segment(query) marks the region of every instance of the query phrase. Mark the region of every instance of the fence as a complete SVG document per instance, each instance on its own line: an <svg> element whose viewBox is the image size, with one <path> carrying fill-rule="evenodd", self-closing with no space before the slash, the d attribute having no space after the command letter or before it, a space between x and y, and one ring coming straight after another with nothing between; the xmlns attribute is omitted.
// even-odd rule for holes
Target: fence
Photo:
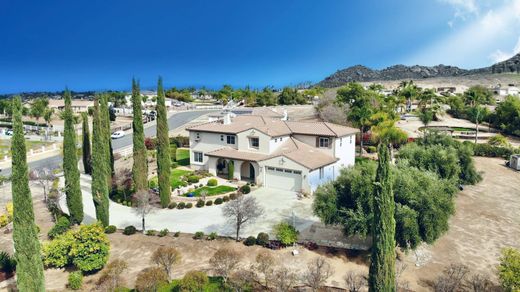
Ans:
<svg viewBox="0 0 520 292"><path fill-rule="evenodd" d="M37 155L55 151L59 149L58 148L57 144L53 144L50 146L41 146L40 148L34 149L29 149L29 151L27 151L27 157L31 157ZM7 162L11 160L11 156L10 158L8 151L7 153L0 153L0 157L2 157L2 162Z"/></svg>

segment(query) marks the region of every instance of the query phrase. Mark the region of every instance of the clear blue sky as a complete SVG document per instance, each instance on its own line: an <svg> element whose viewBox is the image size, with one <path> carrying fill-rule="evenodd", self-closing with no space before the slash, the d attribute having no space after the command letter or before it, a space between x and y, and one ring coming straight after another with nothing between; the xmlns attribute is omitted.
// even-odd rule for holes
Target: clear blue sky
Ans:
<svg viewBox="0 0 520 292"><path fill-rule="evenodd" d="M223 84L259 87L293 85L303 81L318 81L339 69L357 64L380 68L398 63L431 65L441 63L470 68L488 65L520 50L520 0L396 0L388 1L366 0L264 0L260 1L230 0L209 1L194 0L182 1L88 0L58 0L46 1L0 0L0 94L23 91L60 90L67 86L74 90L129 89L132 76L139 78L143 87L153 86L158 75L162 75L167 86L198 86L219 87Z"/></svg>

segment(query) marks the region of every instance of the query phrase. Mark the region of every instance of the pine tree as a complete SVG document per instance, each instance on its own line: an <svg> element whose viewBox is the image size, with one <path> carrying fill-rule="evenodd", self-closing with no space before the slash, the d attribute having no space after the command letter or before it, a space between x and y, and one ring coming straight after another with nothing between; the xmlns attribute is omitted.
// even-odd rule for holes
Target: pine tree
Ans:
<svg viewBox="0 0 520 292"><path fill-rule="evenodd" d="M97 96L94 103L93 126L93 137L97 137L93 141L92 164L92 183L91 187L93 199L96 211L96 218L105 226L109 226L109 208L108 191L109 193L107 176L108 162L106 158L108 144L104 132L105 127L102 120L102 114L100 111L100 101L101 97Z"/></svg>
<svg viewBox="0 0 520 292"><path fill-rule="evenodd" d="M82 154L84 169L85 173L90 175L92 174L91 157L90 131L89 129L88 116L87 112L83 112L82 115L82 122L83 120L82 129L83 138L82 145Z"/></svg>
<svg viewBox="0 0 520 292"><path fill-rule="evenodd" d="M373 229L372 235L373 239L371 261L369 273L369 291L395 291L395 226L394 209L395 205L390 174L390 161L389 150L385 143L380 143L378 153L379 158L376 176L376 182L375 193L373 203L374 214Z"/></svg>
<svg viewBox="0 0 520 292"><path fill-rule="evenodd" d="M140 91L139 85L133 78L132 83L132 93L133 115L133 164L132 173L135 191L146 190L148 186L147 152L144 141L144 130L143 126Z"/></svg>
<svg viewBox="0 0 520 292"><path fill-rule="evenodd" d="M14 213L13 216L13 237L15 252L15 256L17 263L16 271L17 279L17 287L19 291L45 291L45 284L41 254L41 247L37 235L37 227L34 220L34 214L31 195L28 178L28 170L26 158L26 148L23 130L21 110L22 106L20 97L15 97L13 101L13 134L11 146L12 156L12 197Z"/></svg>
<svg viewBox="0 0 520 292"><path fill-rule="evenodd" d="M171 162L170 158L168 129L167 114L165 103L165 98L162 79L160 76L158 82L157 107L157 157L158 179L159 190L161 205L164 208L168 206L170 202L171 190L170 182L171 168Z"/></svg>
<svg viewBox="0 0 520 292"><path fill-rule="evenodd" d="M71 223L80 224L83 220L83 211L82 196L80 184L80 173L78 167L78 158L76 144L76 134L74 124L74 118L71 105L71 93L66 89L64 93L65 104L64 117L63 157L63 166L65 181L65 189L66 201L69 212Z"/></svg>

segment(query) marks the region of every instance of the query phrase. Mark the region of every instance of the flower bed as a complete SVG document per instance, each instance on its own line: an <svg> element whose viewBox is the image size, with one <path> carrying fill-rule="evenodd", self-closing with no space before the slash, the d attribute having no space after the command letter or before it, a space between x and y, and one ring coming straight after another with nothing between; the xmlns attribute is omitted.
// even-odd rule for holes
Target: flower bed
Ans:
<svg viewBox="0 0 520 292"><path fill-rule="evenodd" d="M206 196L214 196L236 191L236 188L234 187L223 185L219 185L221 186L209 187L211 186L206 186L198 188L190 192L184 194L181 196L188 197L200 197L202 193L202 192L206 192Z"/></svg>

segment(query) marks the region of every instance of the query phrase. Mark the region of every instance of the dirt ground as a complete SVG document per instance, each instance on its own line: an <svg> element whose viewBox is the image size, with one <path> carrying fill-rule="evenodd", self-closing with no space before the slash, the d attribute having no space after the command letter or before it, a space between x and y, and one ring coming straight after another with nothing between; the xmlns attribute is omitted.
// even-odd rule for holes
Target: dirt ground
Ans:
<svg viewBox="0 0 520 292"><path fill-rule="evenodd" d="M410 286L412 291L432 291L427 282L434 280L450 263L461 263L467 265L473 272L486 273L496 282L496 268L501 249L508 246L520 247L520 173L505 167L502 159L486 158L475 158L477 169L483 172L483 181L475 186L468 186L456 197L456 214L450 219L450 230L432 246L422 246L415 252L409 252L403 260L407 267L402 277ZM213 241L194 241L189 234L182 234L178 239L170 235L162 238L139 235L127 236L117 233L108 235L111 243L110 260L118 258L125 259L131 268L125 273L126 286L132 287L138 272L151 264L150 257L156 248L163 245L176 247L183 255L182 263L174 269L173 277L180 277L187 271L196 269L210 272L209 259L220 246L229 245L243 254L242 268L249 268L259 251L268 250L257 246L251 247L225 239ZM367 255L363 255L323 249L312 251L299 247L300 255L292 256L290 248L270 252L283 264L297 271L303 271L311 259L323 255L333 267L334 273L327 283L332 286L344 287L344 277L350 270L365 274L369 271L366 263ZM41 193L33 186L36 220L45 235L52 225L50 216L41 200ZM46 269L47 290L64 291L68 273L63 269ZM0 249L12 252L11 234L4 234L4 227L0 232ZM92 288L99 275L85 277L86 286ZM0 283L0 291L5 287L5 283ZM41 241L46 239L41 234Z"/></svg>

